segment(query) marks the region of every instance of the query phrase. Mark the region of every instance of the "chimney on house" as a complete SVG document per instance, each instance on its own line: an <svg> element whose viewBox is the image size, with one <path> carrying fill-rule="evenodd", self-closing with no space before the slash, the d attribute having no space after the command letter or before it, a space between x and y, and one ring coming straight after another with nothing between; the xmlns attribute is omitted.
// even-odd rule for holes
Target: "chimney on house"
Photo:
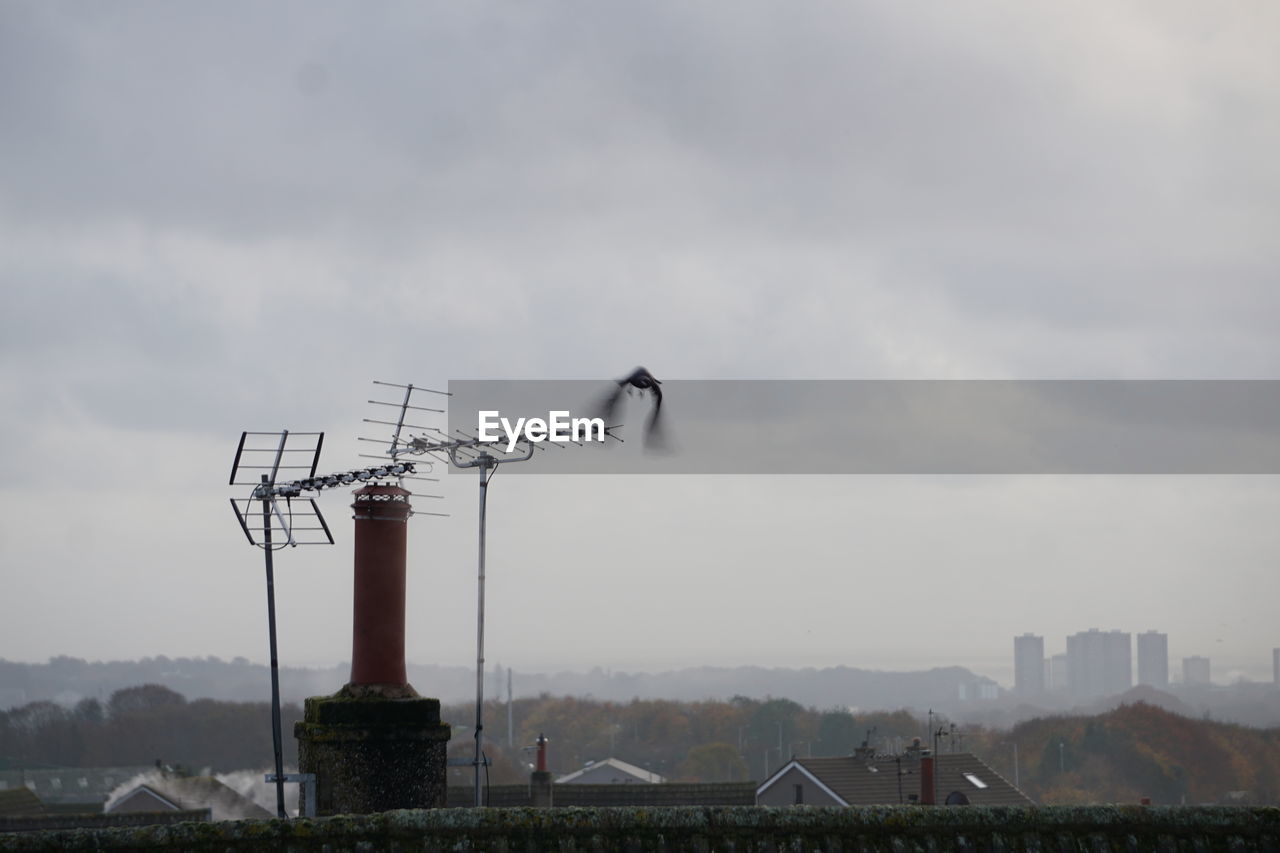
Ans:
<svg viewBox="0 0 1280 853"><path fill-rule="evenodd" d="M547 769L547 746L548 740L544 734L540 734L537 741L537 748L535 769L531 775L531 806L536 807L551 807L553 803L553 793L551 775Z"/></svg>
<svg viewBox="0 0 1280 853"><path fill-rule="evenodd" d="M353 644L350 684L371 693L375 692L396 698L411 698L416 695L407 683L404 650L406 611L407 522L411 514L408 492L396 486L372 485L356 491L354 505L355 533Z"/></svg>
<svg viewBox="0 0 1280 853"><path fill-rule="evenodd" d="M934 805L936 801L935 796L935 778L934 756L926 750L922 755L920 761L920 777L921 781L920 804L925 805Z"/></svg>
<svg viewBox="0 0 1280 853"><path fill-rule="evenodd" d="M540 734L537 741L536 764L536 772L547 773L547 754L546 749L548 741L544 734Z"/></svg>
<svg viewBox="0 0 1280 853"><path fill-rule="evenodd" d="M395 809L444 807L446 800L446 748L451 728L440 720L438 699L420 697L407 680L404 655L406 587L407 522L412 514L409 492L393 484L370 484L354 492L354 587L352 672L349 683L333 696L307 698L303 720L295 724L301 772L315 774L317 815L376 813Z"/></svg>

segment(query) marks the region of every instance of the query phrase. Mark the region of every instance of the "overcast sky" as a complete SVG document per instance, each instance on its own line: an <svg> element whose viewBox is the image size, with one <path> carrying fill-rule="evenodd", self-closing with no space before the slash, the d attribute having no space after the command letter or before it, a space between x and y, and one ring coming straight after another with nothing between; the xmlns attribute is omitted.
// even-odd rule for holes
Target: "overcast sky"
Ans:
<svg viewBox="0 0 1280 853"><path fill-rule="evenodd" d="M230 461L241 429L326 430L325 471L354 465L374 379L444 387L451 378L611 378L642 364L665 379L1187 379L1280 378L1280 52L1280 8L1268 3L860 3L854 2L212 3L0 1L0 573L0 658L267 655L262 556L245 542L227 504ZM657 669L706 663L902 668L961 663L1008 681L1013 634L1035 631L1058 653L1068 633L1093 627L1168 631L1171 656L1210 655L1216 679L1269 675L1280 550L1280 484L1275 477L507 477L499 472L490 501L489 660L522 669ZM475 479L445 483L447 517L412 521L409 658L417 663L465 663L474 657ZM330 664L350 657L351 535L346 493L322 497L338 544L277 555L281 659Z"/></svg>

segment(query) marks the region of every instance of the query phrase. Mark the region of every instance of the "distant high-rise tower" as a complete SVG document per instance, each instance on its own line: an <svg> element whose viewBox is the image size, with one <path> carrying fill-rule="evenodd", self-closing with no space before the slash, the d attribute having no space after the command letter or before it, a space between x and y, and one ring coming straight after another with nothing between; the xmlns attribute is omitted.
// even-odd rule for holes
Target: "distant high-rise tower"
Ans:
<svg viewBox="0 0 1280 853"><path fill-rule="evenodd" d="M1138 683L1165 689L1169 683L1167 634L1152 630L1136 635Z"/></svg>
<svg viewBox="0 0 1280 853"><path fill-rule="evenodd" d="M1050 690L1057 691L1066 691L1069 687L1069 677L1068 656L1064 653L1054 655L1049 658L1049 673L1047 685Z"/></svg>
<svg viewBox="0 0 1280 853"><path fill-rule="evenodd" d="M1183 677L1184 685L1191 686L1206 686L1211 684L1211 672L1210 659L1206 657L1192 656L1183 659Z"/></svg>
<svg viewBox="0 0 1280 853"><path fill-rule="evenodd" d="M1044 669L1044 645L1042 636L1026 633L1014 638L1015 672L1015 692L1021 696L1037 695L1043 693L1045 688Z"/></svg>
<svg viewBox="0 0 1280 853"><path fill-rule="evenodd" d="M1132 649L1131 634L1117 630L1103 632L1092 628L1088 632L1081 632L1067 637L1068 684L1072 694L1077 698L1084 699L1121 694L1132 687Z"/></svg>
<svg viewBox="0 0 1280 853"><path fill-rule="evenodd" d="M1280 686L1280 648L1273 648L1273 680L1276 685Z"/></svg>

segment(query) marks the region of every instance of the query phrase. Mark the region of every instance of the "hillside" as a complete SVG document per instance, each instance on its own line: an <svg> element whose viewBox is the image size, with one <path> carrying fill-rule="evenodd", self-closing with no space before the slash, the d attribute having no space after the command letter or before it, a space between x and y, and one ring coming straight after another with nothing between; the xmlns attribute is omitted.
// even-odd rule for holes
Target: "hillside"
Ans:
<svg viewBox="0 0 1280 853"><path fill-rule="evenodd" d="M1148 703L1127 704L1097 715L1045 717L1024 722L1007 731L974 732L974 747L985 754L990 765L1013 779L1013 744L1018 746L1020 785L1030 796L1046 804L1137 802L1145 796L1156 804L1239 802L1276 803L1280 798L1280 729L1261 729L1183 716Z"/></svg>
<svg viewBox="0 0 1280 853"><path fill-rule="evenodd" d="M787 696L798 702L819 707L848 706L866 709L923 708L953 705L963 685L974 694L974 685L994 683L962 667L949 667L910 672L888 672L843 666L824 668L703 667L656 673L604 671L540 673L518 671L513 681L517 698L543 695L587 696L602 700L665 699L688 701L749 697ZM70 706L84 698L104 699L116 690L141 684L160 684L187 697L237 701L261 701L270 694L268 668L242 659L153 657L134 661L88 661L61 655L41 664L0 660L0 709L43 700ZM424 694L449 702L463 702L475 697L475 669L465 666L409 665L409 680ZM325 668L281 667L281 695L285 701L300 702L307 696L331 694L347 681L349 664ZM492 696L506 695L506 671L495 667L487 689Z"/></svg>

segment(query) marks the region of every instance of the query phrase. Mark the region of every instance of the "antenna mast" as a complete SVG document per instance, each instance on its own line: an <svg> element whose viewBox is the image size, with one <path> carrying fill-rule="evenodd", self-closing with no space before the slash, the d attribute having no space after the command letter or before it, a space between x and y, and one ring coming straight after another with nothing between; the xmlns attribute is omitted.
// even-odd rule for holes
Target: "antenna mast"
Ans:
<svg viewBox="0 0 1280 853"><path fill-rule="evenodd" d="M488 484L500 463L526 461L534 455L534 444L528 441L520 453L504 454L494 444L463 433L454 438L438 428L405 423L410 411L443 414L445 410L412 405L413 393L417 391L448 396L448 392L435 391L417 386L375 381L377 385L399 388L405 390L397 421L393 422L365 419L366 423L385 424L395 428L385 453L394 460L403 454L422 455L461 469L476 468L479 473L479 512L477 593L476 697L473 765L474 772L474 803L478 808L484 804L481 769L488 763L483 751L484 645L485 623L486 541L486 515ZM439 435L439 439L423 437L404 438L406 428L433 432ZM371 400L374 405L395 405Z"/></svg>
<svg viewBox="0 0 1280 853"><path fill-rule="evenodd" d="M232 508L249 543L263 550L265 562L271 682L272 729L277 807L277 817L287 818L283 788L285 777L283 769L273 555L274 551L289 546L335 543L315 499L301 497L302 493L410 473L414 470L413 463L397 463L317 477L315 473L323 443L324 432L282 432L243 432L234 458L229 486L254 486L249 498L231 499ZM305 477L282 483L277 482L281 472L305 472ZM285 502L285 511L278 504L281 497ZM295 509L294 500L303 506Z"/></svg>
<svg viewBox="0 0 1280 853"><path fill-rule="evenodd" d="M475 804L478 808L484 804L480 769L489 765L483 751L483 729L487 500L489 482L501 464L526 461L532 458L536 450L546 450L526 439L518 440L507 453L499 442L484 441L459 429L452 434L435 427L406 423L410 412L445 414L443 409L413 405L415 391L449 397L449 393L417 386L375 381L374 385L405 390L401 403L370 400L373 405L398 407L399 415L396 421L365 419L366 423L379 424L394 427L391 439L362 439L384 445L383 457L398 460L402 455L424 456L432 460L461 469L477 469L479 476L478 531L476 689L473 768ZM406 436L406 430L420 430L434 435ZM609 428L604 432L612 438L621 441Z"/></svg>

